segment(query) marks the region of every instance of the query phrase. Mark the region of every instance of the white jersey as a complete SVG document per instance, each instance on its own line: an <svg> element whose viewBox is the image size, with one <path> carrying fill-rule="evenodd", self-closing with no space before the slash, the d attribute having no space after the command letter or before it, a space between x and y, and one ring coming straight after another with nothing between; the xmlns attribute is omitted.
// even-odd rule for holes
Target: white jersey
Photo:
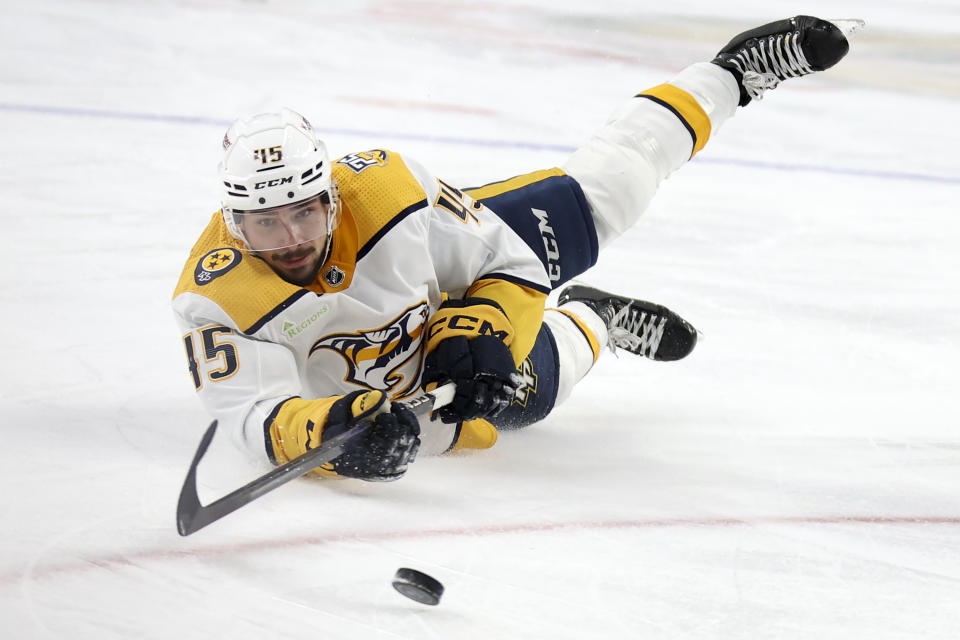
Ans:
<svg viewBox="0 0 960 640"><path fill-rule="evenodd" d="M347 155L336 162L333 172L341 193L343 219L334 234L332 253L316 282L305 288L285 282L262 260L238 247L217 213L193 249L176 289L173 306L184 337L191 373L205 407L251 449L270 452L268 425L280 403L292 397L325 398L363 389L379 389L396 399L419 389L426 340L425 327L445 298L477 297L491 299L504 310L516 336L510 348L518 364L534 344L543 318L543 303L549 290L593 265L598 251L635 222L661 181L697 152L736 108L739 90L731 74L708 62L685 68L671 83L648 89L623 105L560 169L539 171L464 193L434 178L421 167L388 151L377 150ZM560 385L556 393L561 399L590 366L597 353L576 336L566 340L556 331ZM442 451L454 437L451 427L432 423L424 428L422 454ZM606 334L601 322L592 333ZM570 354L586 348L583 357Z"/></svg>
<svg viewBox="0 0 960 640"><path fill-rule="evenodd" d="M380 389L393 400L418 392L423 361L426 323L446 297L461 298L480 280L500 279L546 295L551 284L540 259L512 229L488 209L394 152L378 150L347 155L336 162L334 173L341 195L341 221L335 232L331 254L316 282L305 289L280 279L262 259L242 249L227 231L218 211L193 249L175 292L173 307L182 332L194 383L208 412L236 435L245 447L264 453L265 426L275 408L289 397L317 398L335 396L362 389ZM430 453L431 439L442 452L453 438L453 426L430 423L436 434L423 433L425 453ZM537 316L535 325L524 330L534 338L541 322Z"/></svg>

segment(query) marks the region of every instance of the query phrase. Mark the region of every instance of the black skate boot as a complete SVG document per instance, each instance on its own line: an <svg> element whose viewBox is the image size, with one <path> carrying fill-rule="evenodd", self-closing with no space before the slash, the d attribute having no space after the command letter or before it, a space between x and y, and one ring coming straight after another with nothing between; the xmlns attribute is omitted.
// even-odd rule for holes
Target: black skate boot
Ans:
<svg viewBox="0 0 960 640"><path fill-rule="evenodd" d="M770 23L742 33L728 43L712 62L732 72L740 85L740 106L744 106L754 99L761 99L764 91L776 88L780 82L788 78L801 76L832 67L846 55L849 49L849 44L843 32L832 23L815 17L803 15Z"/></svg>
<svg viewBox="0 0 960 640"><path fill-rule="evenodd" d="M564 289L559 296L559 305L574 301L586 304L604 321L608 330L608 344L613 352L619 348L659 361L679 360L687 356L695 347L698 335L696 329L675 313L664 307L641 300L622 297L583 285L571 285Z"/></svg>

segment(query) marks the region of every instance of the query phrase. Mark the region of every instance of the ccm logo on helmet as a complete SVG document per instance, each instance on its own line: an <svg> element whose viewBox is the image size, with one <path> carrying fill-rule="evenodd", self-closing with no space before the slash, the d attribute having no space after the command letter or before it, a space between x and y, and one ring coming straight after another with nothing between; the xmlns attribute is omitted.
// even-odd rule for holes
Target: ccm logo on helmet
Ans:
<svg viewBox="0 0 960 640"><path fill-rule="evenodd" d="M257 190L289 183L293 183L293 176L288 176L288 177L269 180L269 181L260 182L256 183L254 188Z"/></svg>

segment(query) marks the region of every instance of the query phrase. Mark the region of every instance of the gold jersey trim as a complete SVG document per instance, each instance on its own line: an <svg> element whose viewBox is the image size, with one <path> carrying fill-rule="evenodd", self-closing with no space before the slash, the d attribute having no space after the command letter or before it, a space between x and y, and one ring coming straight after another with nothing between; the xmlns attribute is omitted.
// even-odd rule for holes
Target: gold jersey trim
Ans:
<svg viewBox="0 0 960 640"><path fill-rule="evenodd" d="M513 177L504 181L497 182L475 188L463 190L475 200L481 200L495 197L504 193L522 188L529 185L546 179L550 177L567 175L562 169L556 167L551 169L539 170L534 172Z"/></svg>
<svg viewBox="0 0 960 640"><path fill-rule="evenodd" d="M576 327L583 335L588 343L593 355L593 362L595 365L599 357L601 347L595 335L582 320L572 313L563 309L552 309L566 316Z"/></svg>
<svg viewBox="0 0 960 640"><path fill-rule="evenodd" d="M333 176L337 181L343 206L349 211L356 224L358 248L363 248L389 228L397 217L426 200L426 192L410 171L400 155L386 150L375 150L345 156L334 163ZM359 171L347 160L358 156L375 158L376 162Z"/></svg>
<svg viewBox="0 0 960 640"><path fill-rule="evenodd" d="M174 297L188 292L204 296L218 304L244 333L252 333L261 326L265 317L276 314L278 308L284 308L305 291L298 286L288 283L276 275L267 263L241 248L238 242L228 233L221 214L218 210L192 249L174 293ZM211 257L221 255L230 261L218 271L211 271L212 262ZM213 277L205 278L197 273L212 273Z"/></svg>
<svg viewBox="0 0 960 640"><path fill-rule="evenodd" d="M659 104L674 113L691 135L693 143L693 147L690 158L697 154L707 143L711 134L712 126L709 117L693 96L687 92L675 86L668 84L662 84L640 93L637 97L649 99Z"/></svg>
<svg viewBox="0 0 960 640"><path fill-rule="evenodd" d="M543 320L544 304L547 298L547 293L513 281L488 276L478 280L471 285L467 293L468 297L475 297L491 299L500 305L511 327L511 340L507 344L517 366L521 364L533 348Z"/></svg>

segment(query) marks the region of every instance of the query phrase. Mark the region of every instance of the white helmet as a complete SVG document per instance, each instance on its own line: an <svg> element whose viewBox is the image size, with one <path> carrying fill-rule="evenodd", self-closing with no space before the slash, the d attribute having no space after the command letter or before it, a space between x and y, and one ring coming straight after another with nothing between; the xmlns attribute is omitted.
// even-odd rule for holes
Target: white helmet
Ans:
<svg viewBox="0 0 960 640"><path fill-rule="evenodd" d="M224 221L230 233L252 250L267 250L278 249L313 240L325 234L329 240L338 219L338 196L335 183L331 177L332 169L324 143L318 139L310 123L301 115L284 107L278 112L261 114L239 119L230 126L223 139L224 155L218 167L222 190L222 212ZM276 214L291 205L299 211L290 224L275 225L272 235L259 232L254 243L245 223L255 216L260 228L277 220ZM307 220L304 211L313 211L313 217ZM315 200L318 206L310 208L306 205ZM292 224L300 227L291 230Z"/></svg>

